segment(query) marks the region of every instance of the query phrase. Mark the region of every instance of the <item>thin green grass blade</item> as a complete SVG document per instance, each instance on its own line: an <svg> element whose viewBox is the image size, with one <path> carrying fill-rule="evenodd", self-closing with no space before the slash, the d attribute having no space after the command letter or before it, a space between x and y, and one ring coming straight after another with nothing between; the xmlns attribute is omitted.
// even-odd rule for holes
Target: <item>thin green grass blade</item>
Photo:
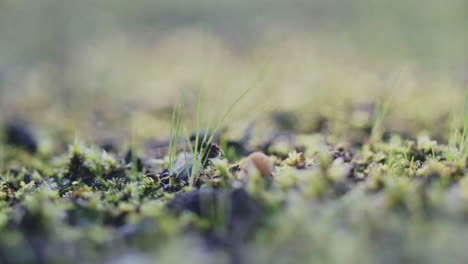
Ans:
<svg viewBox="0 0 468 264"><path fill-rule="evenodd" d="M181 133L182 119L182 115L184 108L184 97L182 97L182 102L178 105L177 114L177 118L175 118L175 111L177 110L174 110L173 115L173 121L174 121L171 126L171 136L169 150L169 167L170 175L172 175L174 171L174 164L178 146L178 141Z"/></svg>
<svg viewBox="0 0 468 264"><path fill-rule="evenodd" d="M460 148L460 153L462 157L462 159L466 161L466 159L468 156L468 92L466 92L465 95L463 109L463 129L461 137Z"/></svg>
<svg viewBox="0 0 468 264"><path fill-rule="evenodd" d="M172 147L174 143L174 133L175 127L174 129L175 123L176 109L174 106L171 121L170 133L169 148L169 169L170 173L172 173L173 167L172 157L173 153L173 149Z"/></svg>

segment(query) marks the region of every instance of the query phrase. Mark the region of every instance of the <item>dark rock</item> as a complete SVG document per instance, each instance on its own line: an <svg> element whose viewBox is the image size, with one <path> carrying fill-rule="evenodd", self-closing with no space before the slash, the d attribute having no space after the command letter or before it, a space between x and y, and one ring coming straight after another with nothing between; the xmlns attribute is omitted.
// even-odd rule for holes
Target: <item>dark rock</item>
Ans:
<svg viewBox="0 0 468 264"><path fill-rule="evenodd" d="M247 240L252 237L255 232L260 226L265 215L265 209L259 202L254 199L243 189L226 190L214 189L198 189L189 193L180 193L174 197L172 201L168 203L168 208L177 214L179 214L185 211L189 211L210 222L210 226L208 230L203 230L202 234L207 247L213 249L218 248L224 250L228 255L231 263L244 263L244 257L242 248Z"/></svg>
<svg viewBox="0 0 468 264"><path fill-rule="evenodd" d="M197 189L188 193L179 193L169 202L168 207L170 210L178 214L184 211L189 211L197 215L202 218L208 219L212 223L212 227L207 233L212 239L214 234L214 236L229 243L236 243L245 240L254 230L259 224L261 219L265 212L264 208L259 202L254 199L243 189L225 190L207 188L205 189ZM216 232L216 226L220 226L227 231L224 235ZM224 221L220 223L219 214L224 214L222 218ZM220 208L224 208L224 211L220 212Z"/></svg>
<svg viewBox="0 0 468 264"><path fill-rule="evenodd" d="M198 137L198 146L196 146L197 152L202 153L203 153L203 160L220 157L223 153L221 148L214 142L219 142L219 137L217 136L213 137L212 141L208 142L211 136L209 134L205 136L205 134L201 133L200 133ZM195 144L197 135L193 134L194 135L191 135L189 139L192 143L193 144Z"/></svg>
<svg viewBox="0 0 468 264"><path fill-rule="evenodd" d="M201 143L205 137L205 133L199 133L198 136L198 142ZM197 137L197 134L196 133L192 133L194 134L190 135L189 139L191 142L195 142ZM206 135L206 139L208 139L210 136L211 135Z"/></svg>
<svg viewBox="0 0 468 264"><path fill-rule="evenodd" d="M118 228L117 231L118 236L119 236L127 240L137 239L140 236L153 236L156 230L156 223L154 219L148 218L144 218L143 220L137 223L131 224L126 224Z"/></svg>
<svg viewBox="0 0 468 264"><path fill-rule="evenodd" d="M32 177L30 173L26 173L23 178L23 181L27 184L31 182L32 181Z"/></svg>
<svg viewBox="0 0 468 264"><path fill-rule="evenodd" d="M173 174L172 177L179 178L181 181L188 182L190 173L191 173L193 166L193 153L183 152L178 154L174 162Z"/></svg>
<svg viewBox="0 0 468 264"><path fill-rule="evenodd" d="M6 143L15 146L22 148L29 152L33 154L37 152L38 147L38 143L36 138L31 130L24 123L20 122L13 121L8 123L4 125L4 131L6 139Z"/></svg>

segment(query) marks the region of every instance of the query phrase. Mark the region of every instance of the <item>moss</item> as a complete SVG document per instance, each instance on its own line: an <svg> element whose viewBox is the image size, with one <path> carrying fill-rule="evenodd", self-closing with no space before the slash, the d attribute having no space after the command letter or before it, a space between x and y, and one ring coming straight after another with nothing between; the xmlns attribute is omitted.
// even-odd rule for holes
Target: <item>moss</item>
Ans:
<svg viewBox="0 0 468 264"><path fill-rule="evenodd" d="M324 263L340 254L344 257L352 254L347 251L356 246L372 260L382 256L374 250L387 246L397 252L406 239L415 239L424 249L447 238L467 242L458 235L466 227L463 221L468 215L467 161L460 158L452 146L426 136L419 136L416 140L394 133L381 140L352 135L348 140L333 133L329 135L321 134L300 134L268 143L272 152L236 155L227 160L222 148L214 142L199 146L200 160L204 160L191 186L189 182L193 153L178 152L174 157L173 174L168 167L169 157L139 156L135 167L126 153L108 153L96 146L75 144L68 153L31 154L11 146L5 148L6 165L0 173L0 247L13 250L5 252L8 260L23 248L29 248L29 253L24 255L26 261L48 261L57 258L55 252L64 248L77 254L63 257L67 262L79 262L75 256L103 258L134 250L146 256L160 254L168 244L181 245L182 240L193 239L196 246L202 248L202 255L221 254L232 261L241 260L246 262L256 259L257 250L266 256L273 250L294 259L299 255L308 255L310 250L324 256ZM415 254L411 246L399 253L403 258ZM245 148L252 150L265 147L243 142ZM178 254L184 254L188 248L177 249Z"/></svg>
<svg viewBox="0 0 468 264"><path fill-rule="evenodd" d="M69 180L73 182L79 180L83 181L89 186L96 177L96 176L86 164L86 157L81 153L77 152L73 152L71 157L69 161L65 172L63 176L64 178Z"/></svg>

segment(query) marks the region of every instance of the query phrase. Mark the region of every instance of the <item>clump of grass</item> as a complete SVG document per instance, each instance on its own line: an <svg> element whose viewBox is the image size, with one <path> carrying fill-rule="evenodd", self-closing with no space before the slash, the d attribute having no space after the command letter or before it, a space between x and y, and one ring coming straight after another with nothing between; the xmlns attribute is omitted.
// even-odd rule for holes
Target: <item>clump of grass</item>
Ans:
<svg viewBox="0 0 468 264"><path fill-rule="evenodd" d="M460 153L465 161L468 156L468 91L465 96L463 108L463 124L462 135L461 135L459 144L460 152Z"/></svg>
<svg viewBox="0 0 468 264"><path fill-rule="evenodd" d="M371 133L370 141L374 143L380 141L383 135L383 123L389 112L391 104L392 99L392 95L390 93L389 96L376 105L376 109L374 114L374 118L372 126ZM404 70L400 70L392 75L385 86L386 86L386 89L391 90L399 85L400 80Z"/></svg>
<svg viewBox="0 0 468 264"><path fill-rule="evenodd" d="M390 107L390 100L388 99L376 105L376 109L375 111L374 118L371 131L370 141L375 143L381 140L383 135L383 123L385 119L388 114Z"/></svg>
<svg viewBox="0 0 468 264"><path fill-rule="evenodd" d="M174 165L177 152L178 142L181 133L183 128L182 127L182 115L184 107L184 100L179 104L177 108L174 108L172 115L171 126L170 136L169 149L169 171L171 175L174 173Z"/></svg>
<svg viewBox="0 0 468 264"><path fill-rule="evenodd" d="M90 167L86 163L86 157L82 149L84 147L79 145L75 139L75 144L72 146L70 159L69 159L65 173L64 172L64 177L71 181L75 181L80 180L88 184L94 179L96 175L92 171Z"/></svg>
<svg viewBox="0 0 468 264"><path fill-rule="evenodd" d="M459 125L456 124L457 122L453 126L451 134L449 140L449 145L451 149L455 151L455 152L450 158L455 161L465 162L468 158L468 91L465 95L464 102L461 114L461 119L459 116L458 118L462 123L462 127L460 131ZM457 117L454 118L457 120Z"/></svg>
<svg viewBox="0 0 468 264"><path fill-rule="evenodd" d="M216 123L212 130L211 126L213 118L209 120L207 125L203 132L201 127L203 102L202 97L202 92L199 91L196 114L195 136L193 144L188 137L185 128L182 123L182 114L184 110L184 98L177 108L174 108L172 116L169 147L169 169L170 175L177 173L176 178L185 170L188 175L189 183L189 187L192 187L200 175L202 170L206 165L212 150L211 146L216 135L219 131L227 118L234 108L251 89L253 87L250 87L243 92L228 108ZM191 153L191 165L187 163L184 168L177 172L173 171L180 139L182 137L183 150Z"/></svg>

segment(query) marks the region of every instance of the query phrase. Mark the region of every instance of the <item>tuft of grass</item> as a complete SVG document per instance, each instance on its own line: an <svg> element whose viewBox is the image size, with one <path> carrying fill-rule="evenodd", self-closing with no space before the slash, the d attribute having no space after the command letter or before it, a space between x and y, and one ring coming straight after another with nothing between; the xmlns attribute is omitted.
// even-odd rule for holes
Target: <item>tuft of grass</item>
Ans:
<svg viewBox="0 0 468 264"><path fill-rule="evenodd" d="M136 131L135 126L133 122L131 122L130 137L130 150L131 170L131 178L132 180L136 180L138 176L138 157L136 153L136 143L135 145Z"/></svg>
<svg viewBox="0 0 468 264"><path fill-rule="evenodd" d="M449 138L449 144L450 148L456 152L454 154L451 158L455 161L467 162L468 156L468 92L466 92L463 105L461 114L461 118L456 116L455 115L454 124L452 127L452 131ZM462 123L462 127L460 131L459 122L456 121L460 119ZM455 114L456 115L457 111L455 111Z"/></svg>
<svg viewBox="0 0 468 264"><path fill-rule="evenodd" d="M449 137L448 144L451 150L451 153L447 153L449 159L456 162L460 161L463 163L467 161L468 157L468 92L466 92L464 101L463 106L461 111L453 111L452 130ZM461 122L461 130L460 127L460 120Z"/></svg>
<svg viewBox="0 0 468 264"><path fill-rule="evenodd" d="M184 97L182 97L182 102L180 103L179 104L177 108L174 108L172 116L171 125L170 137L169 148L169 169L170 175L173 175L174 171L174 165L177 153L178 144L179 138L181 134L183 129L182 122L182 115L184 108ZM171 183L172 182L172 178L170 178Z"/></svg>
<svg viewBox="0 0 468 264"><path fill-rule="evenodd" d="M201 133L202 111L203 106L202 89L199 90L196 114L195 141L193 145L187 135L186 130L183 126L182 121L182 115L184 108L184 97L179 105L178 110L173 110L170 133L169 160L169 167L170 175L173 175L174 171L174 165L178 147L178 140L180 136L182 136L183 148L185 152L188 148L192 155L192 166L190 171L187 163L183 170L178 171L177 178L184 169L189 174L189 187L192 188L196 180L200 175L202 170L208 161L208 156L211 149L210 147L216 135L224 124L227 118L242 99L252 90L261 85L266 78L268 62L262 66L258 79L254 81L252 85L245 90L242 94L233 101L221 117L215 124L213 129L211 129L214 118L209 119L203 133ZM200 134L203 134L203 138L200 138Z"/></svg>
<svg viewBox="0 0 468 264"><path fill-rule="evenodd" d="M382 139L383 133L383 123L385 119L388 114L390 107L390 99L387 99L382 102L376 105L376 109L375 111L374 118L371 131L370 141L374 143L379 141Z"/></svg>
<svg viewBox="0 0 468 264"><path fill-rule="evenodd" d="M203 134L201 125L203 104L202 91L199 92L197 105L196 116L195 137L193 145L188 136L186 130L182 123L182 114L184 110L184 100L173 110L170 133L169 152L169 171L171 176L174 172L174 165L179 144L179 140L182 136L182 147L186 153L188 151L192 154L191 167L190 169L188 162L183 170L178 171L176 177L178 177L184 170L188 173L189 179L189 187L193 187L196 180L200 175L208 160L207 156L211 150L210 146L213 141L215 136L219 131L234 108L248 93L253 87L249 87L231 104L211 130L213 119L209 120L205 128Z"/></svg>
<svg viewBox="0 0 468 264"><path fill-rule="evenodd" d="M370 141L374 143L380 141L383 135L383 123L389 112L392 100L393 95L388 93L388 96L376 105L376 109L372 126L371 133ZM397 87L400 83L401 77L405 69L400 69L400 70L391 75L386 85L386 90L390 91Z"/></svg>
<svg viewBox="0 0 468 264"><path fill-rule="evenodd" d="M464 161L465 160L466 160L468 156L468 91L465 96L463 108L463 126L460 144L460 153L462 156Z"/></svg>
<svg viewBox="0 0 468 264"><path fill-rule="evenodd" d="M189 186L192 187L198 177L208 161L207 157L209 153L207 152L211 151L210 146L213 141L215 136L223 125L225 121L234 108L247 94L252 88L252 86L243 92L228 108L226 112L223 115L217 122L213 130L210 132L211 125L211 121L207 126L205 130L201 144L199 144L199 138L201 115L202 98L200 95L197 110L197 126L195 142L193 149L192 147L193 160L191 173L189 176Z"/></svg>

